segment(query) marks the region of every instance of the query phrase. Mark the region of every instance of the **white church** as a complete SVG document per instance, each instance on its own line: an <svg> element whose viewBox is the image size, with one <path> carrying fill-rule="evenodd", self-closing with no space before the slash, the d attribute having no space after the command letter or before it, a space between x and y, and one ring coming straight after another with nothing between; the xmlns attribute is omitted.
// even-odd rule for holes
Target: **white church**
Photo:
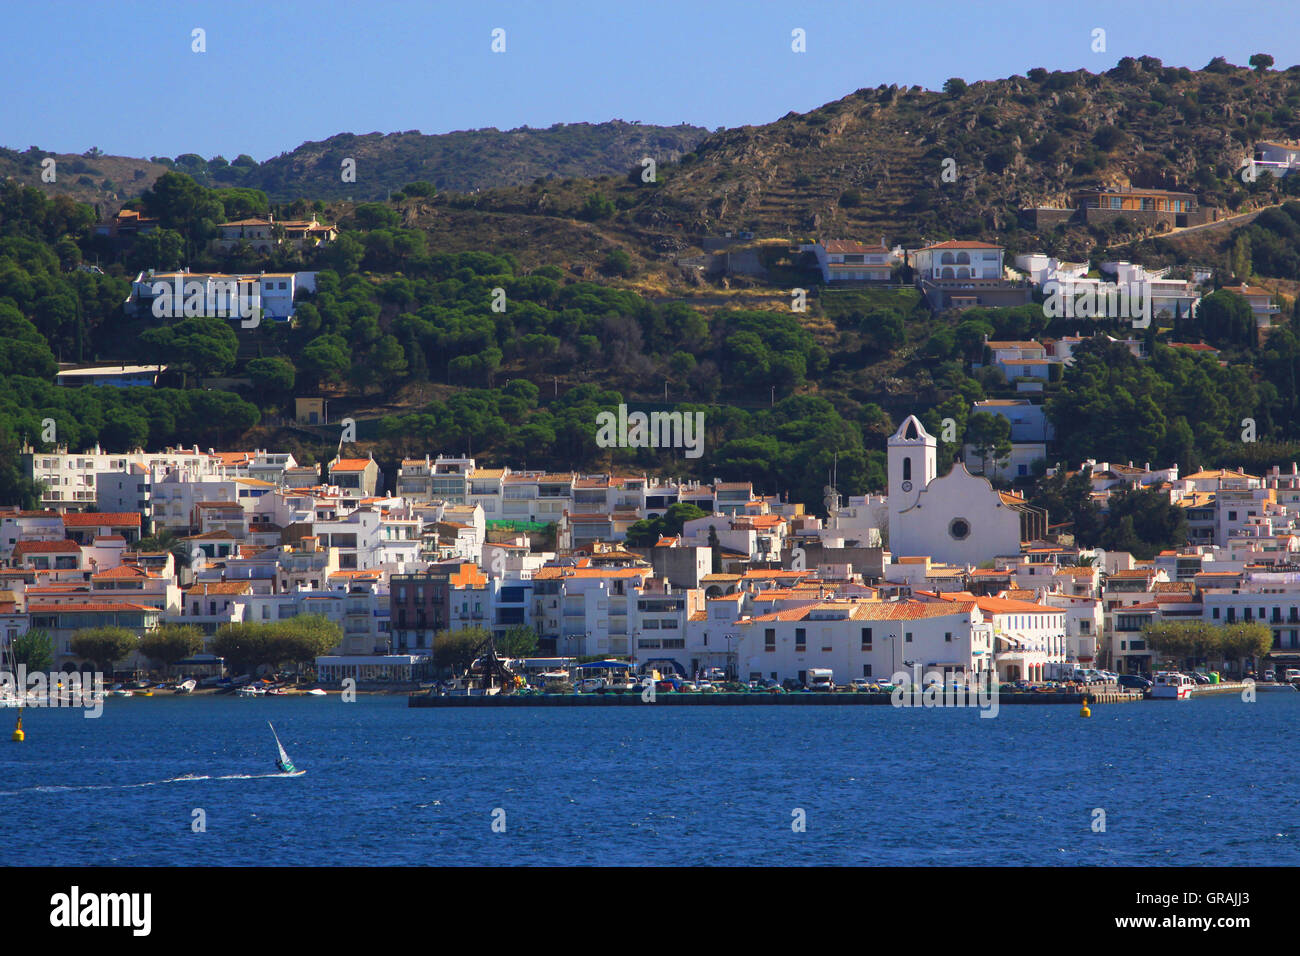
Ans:
<svg viewBox="0 0 1300 956"><path fill-rule="evenodd" d="M896 561L898 557L928 555L936 562L976 566L999 556L1019 555L1022 541L1043 537L1046 532L1046 514L1018 496L997 491L985 477L972 475L959 460L947 475L937 477L937 441L912 414L888 441L888 548Z"/></svg>

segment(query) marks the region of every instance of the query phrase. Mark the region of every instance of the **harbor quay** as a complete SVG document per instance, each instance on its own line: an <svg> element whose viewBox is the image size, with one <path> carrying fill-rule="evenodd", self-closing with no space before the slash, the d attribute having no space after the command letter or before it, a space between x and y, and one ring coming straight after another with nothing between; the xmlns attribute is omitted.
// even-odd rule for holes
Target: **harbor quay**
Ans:
<svg viewBox="0 0 1300 956"><path fill-rule="evenodd" d="M894 694L888 692L832 693L734 693L722 692L702 694L660 693L651 700L636 692L578 694L410 695L407 699L410 708L481 707L565 707L610 706L889 706L911 709L944 708L977 708L976 695L955 703L937 694L933 702L926 703L922 695L912 700L910 694L903 694L904 702L897 702ZM1116 703L1138 702L1144 699L1142 692L1114 689L1085 694L1065 693L1002 692L997 695L997 705L1030 705Z"/></svg>

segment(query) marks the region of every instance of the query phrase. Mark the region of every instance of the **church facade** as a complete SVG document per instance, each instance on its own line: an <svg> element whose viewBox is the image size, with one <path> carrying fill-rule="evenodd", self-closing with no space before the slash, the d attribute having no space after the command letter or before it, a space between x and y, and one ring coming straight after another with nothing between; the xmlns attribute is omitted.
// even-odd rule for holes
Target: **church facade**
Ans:
<svg viewBox="0 0 1300 956"><path fill-rule="evenodd" d="M971 474L959 460L945 476L938 476L938 443L914 415L908 417L887 443L889 550L894 557L927 555L937 562L975 566L1001 556L1019 555L1022 541L1046 534L1046 515L1039 509L1031 508L1023 498L996 490L987 479Z"/></svg>

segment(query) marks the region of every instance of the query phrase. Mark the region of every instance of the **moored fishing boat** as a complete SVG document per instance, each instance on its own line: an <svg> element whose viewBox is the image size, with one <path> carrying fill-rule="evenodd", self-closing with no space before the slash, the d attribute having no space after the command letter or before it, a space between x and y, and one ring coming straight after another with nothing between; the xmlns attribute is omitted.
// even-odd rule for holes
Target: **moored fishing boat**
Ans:
<svg viewBox="0 0 1300 956"><path fill-rule="evenodd" d="M1153 674L1153 685L1149 692L1149 697L1153 699L1164 699L1183 700L1190 699L1196 683L1192 678L1180 672L1160 671Z"/></svg>

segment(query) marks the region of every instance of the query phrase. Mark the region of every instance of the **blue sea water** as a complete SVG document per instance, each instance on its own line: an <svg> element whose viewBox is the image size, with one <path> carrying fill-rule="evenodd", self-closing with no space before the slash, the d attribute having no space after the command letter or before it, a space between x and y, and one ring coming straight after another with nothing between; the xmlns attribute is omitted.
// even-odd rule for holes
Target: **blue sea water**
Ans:
<svg viewBox="0 0 1300 956"><path fill-rule="evenodd" d="M976 710L911 710L886 707L709 707L408 709L402 697L247 699L219 697L109 699L99 720L71 710L27 710L25 744L7 743L9 710L0 716L0 817L10 838L0 842L0 865L380 865L384 864L787 865L1203 865L1300 864L1300 804L1293 730L1300 719L1300 694L1261 693L1254 704L1230 696L1187 701L1095 706L1090 720L1072 706L1005 706L995 719L981 719ZM277 777L269 718L304 776ZM206 832L193 832L194 810L204 810ZM1093 831L1096 809L1105 811L1105 832Z"/></svg>

